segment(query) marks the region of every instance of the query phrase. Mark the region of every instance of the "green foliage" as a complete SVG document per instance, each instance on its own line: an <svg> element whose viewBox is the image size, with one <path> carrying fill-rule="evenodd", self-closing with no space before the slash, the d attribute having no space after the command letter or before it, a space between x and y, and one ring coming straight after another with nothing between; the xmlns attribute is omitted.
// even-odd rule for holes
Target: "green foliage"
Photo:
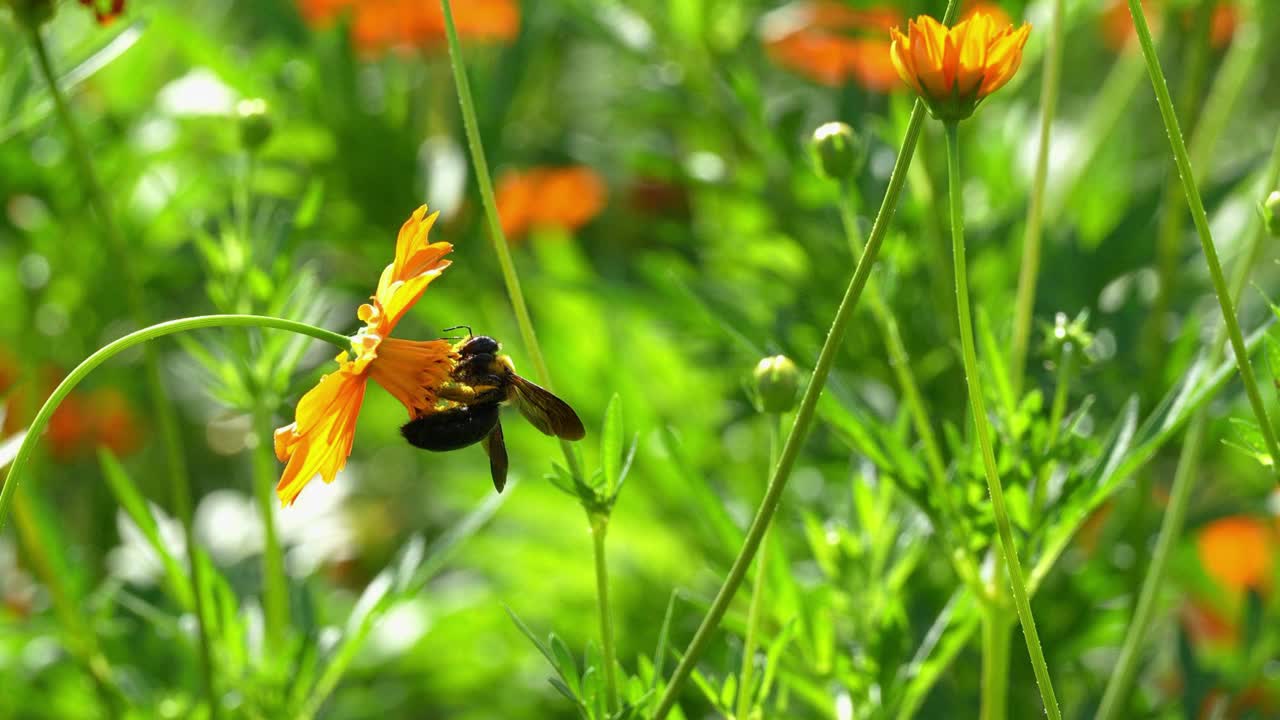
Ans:
<svg viewBox="0 0 1280 720"><path fill-rule="evenodd" d="M165 388L188 452L189 478L170 477L136 350L95 369L54 420L0 529L0 718L519 718L648 719L743 542L775 462L752 371L761 357L791 357L784 391L804 386L854 264L838 203L849 201L853 229L866 234L912 109L909 94L817 80L785 63L776 40L800 7L756 0L520 3L519 33L508 41L462 37L485 152L497 179L540 166L588 166L607 190L600 211L584 222L512 232L511 250L556 389L592 430L565 455L509 408L502 411L513 481L495 496L483 452L419 453L398 436L405 410L380 388L367 389L348 466L333 485L313 481L294 507L277 509L271 430L292 422L298 398L334 367L335 349L280 330L210 329L156 341ZM997 461L1050 670L1069 718L1089 716L1113 672L1188 421L1204 409L1207 437L1188 516L1123 718L1271 717L1279 705L1280 581L1235 587L1199 543L1211 521L1234 516L1275 520L1274 461L1242 395L1233 359L1210 351L1219 320L1198 246L1181 236L1165 309L1155 240L1171 178L1168 149L1137 52L1112 53L1098 33L1101 3L1067 2L1066 61L1046 194L1043 253L1026 378L1009 353L1045 50L1038 20L1019 75L961 127L975 330ZM454 243L453 263L395 330L402 339L434 339L459 323L500 339L523 375L535 378L490 244L441 38L400 50L366 47L357 17L308 23L295 1L185 3L135 2L107 28L77 2L61 2L43 34L130 254L151 321L214 313L262 313L348 333L393 251L397 228L424 198L442 212L430 238ZM995 556L995 525L964 388L948 251L942 133L927 123L873 278L908 356L898 364L880 318L857 307L764 548L754 652L746 653L751 583L736 595L670 718L736 717L745 696L749 717L856 720L976 717L985 698L978 627L996 613L1013 618ZM132 330L123 278L25 36L8 10L0 13L0 469L11 463L26 425L57 380L96 349ZM1207 45L1203 93L1225 106L1180 108L1222 259L1255 268L1239 312L1271 412L1280 401L1280 338L1261 299L1275 295L1274 247L1247 252L1269 216L1280 19L1270 2L1246 1L1231 46ZM1197 68L1190 0L1166 11L1161 53L1174 88ZM1010 719L1042 712L1018 631L1012 632L1005 688ZM834 120L859 128L854 154L827 157L843 186L814 175L812 130ZM901 385L902 366L917 385L943 461L935 468ZM195 501L193 567L172 490L189 482ZM203 694L197 606L204 608L217 708ZM940 12L941 3L838 1L859 11ZM109 408L123 406L134 425L106 423ZM785 434L792 422L786 403L771 406ZM581 210L578 194L540 203ZM1043 4L1000 3L1015 18Z"/></svg>

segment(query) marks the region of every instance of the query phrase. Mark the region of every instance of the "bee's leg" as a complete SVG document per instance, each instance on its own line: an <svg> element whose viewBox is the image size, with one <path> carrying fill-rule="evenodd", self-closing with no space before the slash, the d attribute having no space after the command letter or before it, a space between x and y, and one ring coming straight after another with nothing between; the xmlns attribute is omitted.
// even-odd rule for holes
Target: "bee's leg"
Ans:
<svg viewBox="0 0 1280 720"><path fill-rule="evenodd" d="M453 382L449 382L442 385L437 391L437 396L442 399L454 402L465 404L473 402L480 394L479 390L473 386L462 383Z"/></svg>

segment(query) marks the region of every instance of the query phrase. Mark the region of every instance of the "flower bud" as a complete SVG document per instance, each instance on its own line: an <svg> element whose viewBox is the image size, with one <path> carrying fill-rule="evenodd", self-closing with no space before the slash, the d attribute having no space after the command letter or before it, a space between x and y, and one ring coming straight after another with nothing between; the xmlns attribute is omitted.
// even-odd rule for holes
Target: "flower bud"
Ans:
<svg viewBox="0 0 1280 720"><path fill-rule="evenodd" d="M252 98L239 101L236 106L236 111L239 118L240 139L243 147L251 153L259 149L269 138L273 129L266 102L260 98Z"/></svg>
<svg viewBox="0 0 1280 720"><path fill-rule="evenodd" d="M761 412L772 413L781 413L795 408L797 392L800 384L800 374L796 365L786 356L778 355L762 359L757 365L753 374L758 408Z"/></svg>
<svg viewBox="0 0 1280 720"><path fill-rule="evenodd" d="M827 179L843 182L851 179L859 169L863 159L863 148L861 140L848 124L841 122L828 122L818 127L814 132L810 142L810 150L819 174Z"/></svg>
<svg viewBox="0 0 1280 720"><path fill-rule="evenodd" d="M1272 237L1280 237L1280 190L1276 190L1271 192L1261 206L1263 217L1267 231Z"/></svg>

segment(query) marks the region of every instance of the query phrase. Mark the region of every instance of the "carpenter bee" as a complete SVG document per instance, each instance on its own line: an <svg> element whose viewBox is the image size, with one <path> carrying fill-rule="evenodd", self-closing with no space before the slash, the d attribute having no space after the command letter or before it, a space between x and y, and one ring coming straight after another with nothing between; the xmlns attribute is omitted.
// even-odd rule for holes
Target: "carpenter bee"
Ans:
<svg viewBox="0 0 1280 720"><path fill-rule="evenodd" d="M579 440L585 436L584 426L573 409L554 394L517 374L509 357L499 353L501 345L490 336L474 336L467 327L468 336L457 348L459 359L451 375L451 381L439 390L440 398L454 403L452 407L413 419L401 427L401 434L412 446L431 451L450 451L481 442L489 458L492 478L497 491L501 492L505 486L508 467L508 458L499 417L499 405L511 400L532 425L545 434L568 440Z"/></svg>

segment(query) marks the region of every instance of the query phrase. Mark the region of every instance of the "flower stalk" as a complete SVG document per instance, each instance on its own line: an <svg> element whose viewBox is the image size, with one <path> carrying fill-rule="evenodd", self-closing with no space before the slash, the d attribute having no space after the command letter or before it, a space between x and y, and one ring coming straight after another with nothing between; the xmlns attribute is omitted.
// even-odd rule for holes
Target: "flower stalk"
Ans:
<svg viewBox="0 0 1280 720"><path fill-rule="evenodd" d="M744 635L742 665L739 677L736 720L749 720L754 705L753 688L761 608L763 603L768 551L768 533L761 541L761 551L755 567L748 610L746 631ZM769 440L769 468L774 467L777 463L781 446L781 413L766 413L765 417L768 428Z"/></svg>
<svg viewBox="0 0 1280 720"><path fill-rule="evenodd" d="M53 414L59 405L89 373L111 358L131 348L171 334L215 327L252 327L281 329L323 340L343 349L350 348L350 338L309 324L273 317L253 315L208 315L171 320L146 327L117 339L97 350L73 369L59 384L37 412L13 460L0 493L0 528L2 528L12 499L19 486L25 468L39 438L45 431Z"/></svg>
<svg viewBox="0 0 1280 720"><path fill-rule="evenodd" d="M597 587L597 599L600 619L602 652L605 664L604 672L606 693L607 708L610 713L618 712L619 701L615 641L609 597L607 559L605 543L609 520L609 515L602 513L595 513L590 520L590 528L593 540L593 549Z"/></svg>
<svg viewBox="0 0 1280 720"><path fill-rule="evenodd" d="M1002 486L998 473L974 342L967 284L958 134L957 123L946 123L946 138L949 185L950 217L952 228L954 272L963 361L970 402L999 537L999 549L1006 565L1013 598L1047 716L1052 720L1061 720L1061 714L1052 685L1031 610L1023 571L1021 567ZM993 605L988 608L987 613L1000 611Z"/></svg>
<svg viewBox="0 0 1280 720"><path fill-rule="evenodd" d="M1155 615L1157 600L1178 540L1182 534L1208 429L1209 415L1203 409L1196 412L1188 428L1170 490L1170 500L1163 515L1156 543L1115 668L1111 674L1095 720L1116 720L1126 708L1126 701L1138 671L1141 649ZM1267 231L1260 217L1254 216L1245 234L1245 245L1234 269L1230 287L1231 298L1238 299L1247 282ZM1264 178L1262 188L1273 188L1280 182L1280 132L1278 132ZM1208 352L1208 365L1212 368L1221 358L1226 340L1224 330L1220 327Z"/></svg>
<svg viewBox="0 0 1280 720"><path fill-rule="evenodd" d="M201 675L211 715L215 720L220 715L214 677L210 635L201 588L201 573L193 527L193 503L189 484L190 480L176 414L166 400L158 358L150 346L143 349L144 374L155 420L159 429L170 474L174 506L182 525L191 573L192 591L198 628ZM122 274L127 306L133 323L144 326L147 320L141 282L93 163L92 156L61 88L39 25L31 22L26 27L37 65L52 98L56 114L66 133L89 200L105 232L113 261ZM4 516L4 501L0 498L0 524ZM26 439L37 435L34 424ZM11 478L18 467L16 459L10 474ZM7 496L10 482L3 490Z"/></svg>
<svg viewBox="0 0 1280 720"><path fill-rule="evenodd" d="M767 488L741 548L720 588L661 696L654 714L654 720L663 720L674 706L681 690L739 588L777 509L795 463L815 417L817 404L852 315L867 282L897 205L923 124L926 112L923 100L917 100L913 108L899 154L865 247L834 317ZM949 0L945 18L954 17L958 0Z"/></svg>
<svg viewBox="0 0 1280 720"><path fill-rule="evenodd" d="M1206 213L1167 83L1152 38L1140 0L1128 0L1131 14L1184 191L1204 254L1214 288L1222 313L1227 334L1247 397L1256 419L1267 450L1273 459L1280 458L1280 447L1260 393L1236 314L1236 309L1219 260ZM1280 473L1280 461L1272 464L1273 472Z"/></svg>
<svg viewBox="0 0 1280 720"><path fill-rule="evenodd" d="M1056 109L1060 86L1064 39L1064 0L1053 0L1049 37L1042 80L1038 152L1028 207L1016 299L1010 368L1014 398L1020 397L1025 373L1041 254L1045 193L1051 149L1051 131Z"/></svg>

